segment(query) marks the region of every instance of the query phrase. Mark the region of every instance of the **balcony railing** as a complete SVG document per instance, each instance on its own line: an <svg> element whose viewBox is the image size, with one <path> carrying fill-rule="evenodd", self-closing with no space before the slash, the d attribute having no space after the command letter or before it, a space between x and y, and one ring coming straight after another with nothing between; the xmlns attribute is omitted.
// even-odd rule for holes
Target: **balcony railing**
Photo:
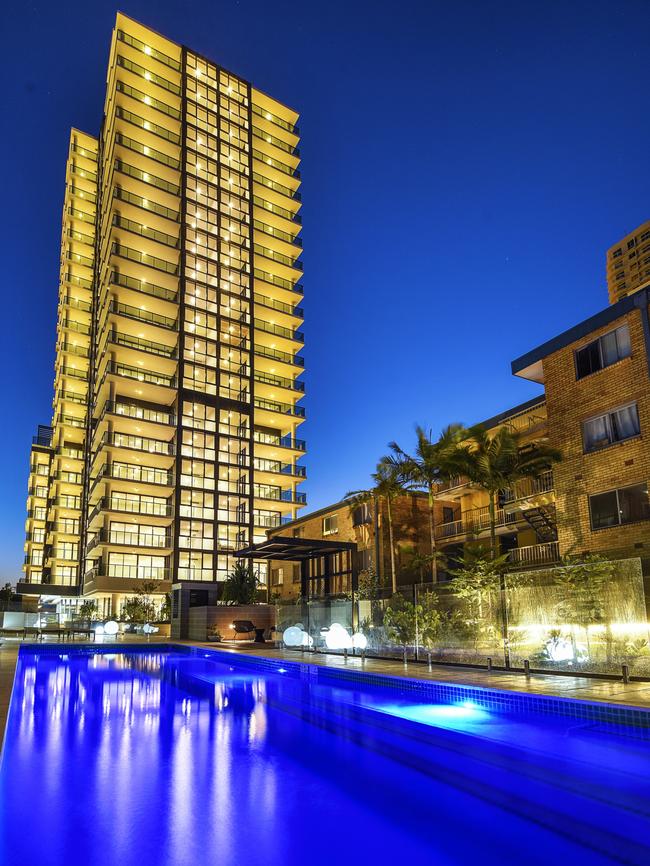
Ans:
<svg viewBox="0 0 650 866"><path fill-rule="evenodd" d="M305 417L305 411L304 407L295 406L290 404L256 398L252 401L255 408L264 409L275 412L301 417Z"/></svg>
<svg viewBox="0 0 650 866"><path fill-rule="evenodd" d="M121 497L117 494L114 494L110 497L102 497L92 510L89 516L89 521L92 521L101 511L109 511L150 516L163 517L169 517L173 516L173 510L172 505L166 502L155 502L144 500L133 500Z"/></svg>
<svg viewBox="0 0 650 866"><path fill-rule="evenodd" d="M289 435L283 436L276 436L260 431L254 431L253 436L253 440L259 444L263 444L303 451L307 448L305 440L297 439L293 438Z"/></svg>
<svg viewBox="0 0 650 866"><path fill-rule="evenodd" d="M160 549L172 547L172 538L170 534L160 534L101 529L89 541L87 548L88 552L99 544L109 544Z"/></svg>
<svg viewBox="0 0 650 866"><path fill-rule="evenodd" d="M120 273L115 270L110 273L110 283L168 301L176 302L178 297L178 291L157 285L150 282L133 278Z"/></svg>
<svg viewBox="0 0 650 866"><path fill-rule="evenodd" d="M113 361L109 361L106 367L106 371L105 375L110 374L143 382L164 387L175 389L177 385L177 380L175 376L168 376L163 374L150 372L137 367L120 363Z"/></svg>
<svg viewBox="0 0 650 866"><path fill-rule="evenodd" d="M160 440L113 431L114 432L106 432L101 439L101 443L116 447L139 451L152 454L158 454L166 456L175 454L175 446L173 442L164 440Z"/></svg>
<svg viewBox="0 0 650 866"><path fill-rule="evenodd" d="M304 367L304 360L301 356L292 354L290 353L257 344L254 350L255 354L266 358L297 366Z"/></svg>
<svg viewBox="0 0 650 866"><path fill-rule="evenodd" d="M474 534L489 530L490 524L489 508L486 506L469 510L463 514L462 519L440 524L435 528L435 538L440 539L449 538L457 535ZM495 514L497 528L505 526L516 522L516 516L501 509L498 509Z"/></svg>
<svg viewBox="0 0 650 866"><path fill-rule="evenodd" d="M522 479L514 484L513 488L504 491L504 502L512 502L521 499L525 499L539 494L552 491L554 488L553 470L548 470L535 477Z"/></svg>
<svg viewBox="0 0 650 866"><path fill-rule="evenodd" d="M113 299L109 303L108 308L109 312L135 320L164 328L170 330L178 330L178 323L177 319L158 314L118 302Z"/></svg>
<svg viewBox="0 0 650 866"><path fill-rule="evenodd" d="M306 468L303 466L297 466L279 461L259 458L254 458L254 469L261 472L268 472L276 474L291 475L299 477L306 477Z"/></svg>
<svg viewBox="0 0 650 866"><path fill-rule="evenodd" d="M300 331L273 324L257 318L255 318L254 325L256 329L264 332L299 342L304 342L304 334Z"/></svg>
<svg viewBox="0 0 650 866"><path fill-rule="evenodd" d="M290 379L280 376L256 372L254 376L254 381L278 387L296 391L304 392L305 388L304 382Z"/></svg>
<svg viewBox="0 0 650 866"><path fill-rule="evenodd" d="M108 334L108 341L114 344L171 360L175 360L178 356L177 347L164 344L122 333L112 329Z"/></svg>
<svg viewBox="0 0 650 866"><path fill-rule="evenodd" d="M171 569L166 567L128 565L118 565L112 564L108 566L102 565L95 566L85 574L85 580L90 581L98 577L105 577L138 579L142 581L158 581L169 580L171 576Z"/></svg>
<svg viewBox="0 0 650 866"><path fill-rule="evenodd" d="M527 567L544 565L558 562L560 559L559 542L554 541L528 546L515 548L509 551L508 557L513 566Z"/></svg>
<svg viewBox="0 0 650 866"><path fill-rule="evenodd" d="M176 426L176 416L172 413L165 410L149 409L140 405L111 401L107 401L104 405L102 412L97 422L98 425L106 414L110 414L158 424L162 424L166 426Z"/></svg>

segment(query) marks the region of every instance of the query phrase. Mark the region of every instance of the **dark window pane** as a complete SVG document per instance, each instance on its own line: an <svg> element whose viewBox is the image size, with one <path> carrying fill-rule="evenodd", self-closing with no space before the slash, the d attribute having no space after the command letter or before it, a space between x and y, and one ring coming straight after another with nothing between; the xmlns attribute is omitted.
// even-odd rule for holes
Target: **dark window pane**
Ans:
<svg viewBox="0 0 650 866"><path fill-rule="evenodd" d="M601 368L600 355L598 347L598 341L594 341L583 348L576 353L577 377L581 378L590 374Z"/></svg>
<svg viewBox="0 0 650 866"><path fill-rule="evenodd" d="M648 500L647 485L644 484L619 490L620 523L629 523L650 518L650 508Z"/></svg>
<svg viewBox="0 0 650 866"><path fill-rule="evenodd" d="M618 506L616 492L615 490L610 492L591 496L589 500L591 516L592 528L597 529L619 524Z"/></svg>

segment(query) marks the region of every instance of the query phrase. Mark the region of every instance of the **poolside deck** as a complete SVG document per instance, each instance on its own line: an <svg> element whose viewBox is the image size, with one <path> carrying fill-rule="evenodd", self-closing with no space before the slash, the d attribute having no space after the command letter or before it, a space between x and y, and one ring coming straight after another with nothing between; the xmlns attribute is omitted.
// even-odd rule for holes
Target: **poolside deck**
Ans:
<svg viewBox="0 0 650 866"><path fill-rule="evenodd" d="M186 644L222 651L308 663L408 678L419 679L558 697L574 698L650 709L650 681L624 683L619 681L548 674L532 674L528 679L521 673L462 668L434 664L430 672L425 664L411 662L406 667L402 662L380 659L343 658L339 655L320 653L304 653L275 647L271 644L261 646L246 642L205 643L167 639L154 639L151 643L167 643ZM3 639L0 649L0 745L4 733L19 646L30 642ZM119 639L119 646L147 643L146 637L127 635ZM84 646L87 641L75 641L73 646Z"/></svg>

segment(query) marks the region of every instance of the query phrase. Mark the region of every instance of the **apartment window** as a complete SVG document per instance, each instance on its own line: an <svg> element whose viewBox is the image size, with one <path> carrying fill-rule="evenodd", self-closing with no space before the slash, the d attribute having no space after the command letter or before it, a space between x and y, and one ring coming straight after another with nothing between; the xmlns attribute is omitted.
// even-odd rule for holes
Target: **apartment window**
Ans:
<svg viewBox="0 0 650 866"><path fill-rule="evenodd" d="M322 533L325 537L325 535L330 535L334 534L338 532L338 519L337 515L332 515L334 516L324 517L322 524Z"/></svg>
<svg viewBox="0 0 650 866"><path fill-rule="evenodd" d="M632 249L636 245L636 241L635 239L631 239L631 240L627 242L627 248L628 250Z"/></svg>
<svg viewBox="0 0 650 866"><path fill-rule="evenodd" d="M575 352L577 380L613 364L623 358L628 357L631 353L631 348L628 325L626 324L589 343Z"/></svg>
<svg viewBox="0 0 650 866"><path fill-rule="evenodd" d="M443 506L442 513L442 523L446 524L454 522L455 518L455 512L453 507Z"/></svg>
<svg viewBox="0 0 650 866"><path fill-rule="evenodd" d="M293 529L293 537L296 538L300 538L304 536L304 527L300 526L302 527L297 527Z"/></svg>
<svg viewBox="0 0 650 866"><path fill-rule="evenodd" d="M585 421L583 425L583 440L585 452L593 452L610 445L630 438L639 435L640 429L637 404L633 403L618 409Z"/></svg>
<svg viewBox="0 0 650 866"><path fill-rule="evenodd" d="M371 522L371 517L369 503L363 503L353 509L352 516L352 522L354 527L366 524Z"/></svg>
<svg viewBox="0 0 650 866"><path fill-rule="evenodd" d="M292 568L292 583L299 583L301 579L301 570L299 565L294 564Z"/></svg>
<svg viewBox="0 0 650 866"><path fill-rule="evenodd" d="M632 523L650 518L650 505L648 499L647 484L643 483L595 495L589 497L591 524L593 530Z"/></svg>
<svg viewBox="0 0 650 866"><path fill-rule="evenodd" d="M622 254L622 249L620 248L616 250L615 250L612 255L612 258L616 258L621 256Z"/></svg>
<svg viewBox="0 0 650 866"><path fill-rule="evenodd" d="M271 583L274 586L282 586L284 582L284 570L281 566L272 570L271 575L272 578Z"/></svg>

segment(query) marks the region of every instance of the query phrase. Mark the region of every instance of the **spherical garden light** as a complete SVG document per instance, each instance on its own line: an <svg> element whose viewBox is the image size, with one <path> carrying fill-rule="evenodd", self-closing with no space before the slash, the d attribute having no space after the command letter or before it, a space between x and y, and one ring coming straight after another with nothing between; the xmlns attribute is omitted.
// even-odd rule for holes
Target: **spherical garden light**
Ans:
<svg viewBox="0 0 650 866"><path fill-rule="evenodd" d="M104 634L110 636L114 636L118 633L119 629L118 623L114 621L110 620L104 624Z"/></svg>
<svg viewBox="0 0 650 866"><path fill-rule="evenodd" d="M331 650L343 650L352 648L353 642L346 628L339 623L332 623L329 628L325 633L325 643L327 648Z"/></svg>

